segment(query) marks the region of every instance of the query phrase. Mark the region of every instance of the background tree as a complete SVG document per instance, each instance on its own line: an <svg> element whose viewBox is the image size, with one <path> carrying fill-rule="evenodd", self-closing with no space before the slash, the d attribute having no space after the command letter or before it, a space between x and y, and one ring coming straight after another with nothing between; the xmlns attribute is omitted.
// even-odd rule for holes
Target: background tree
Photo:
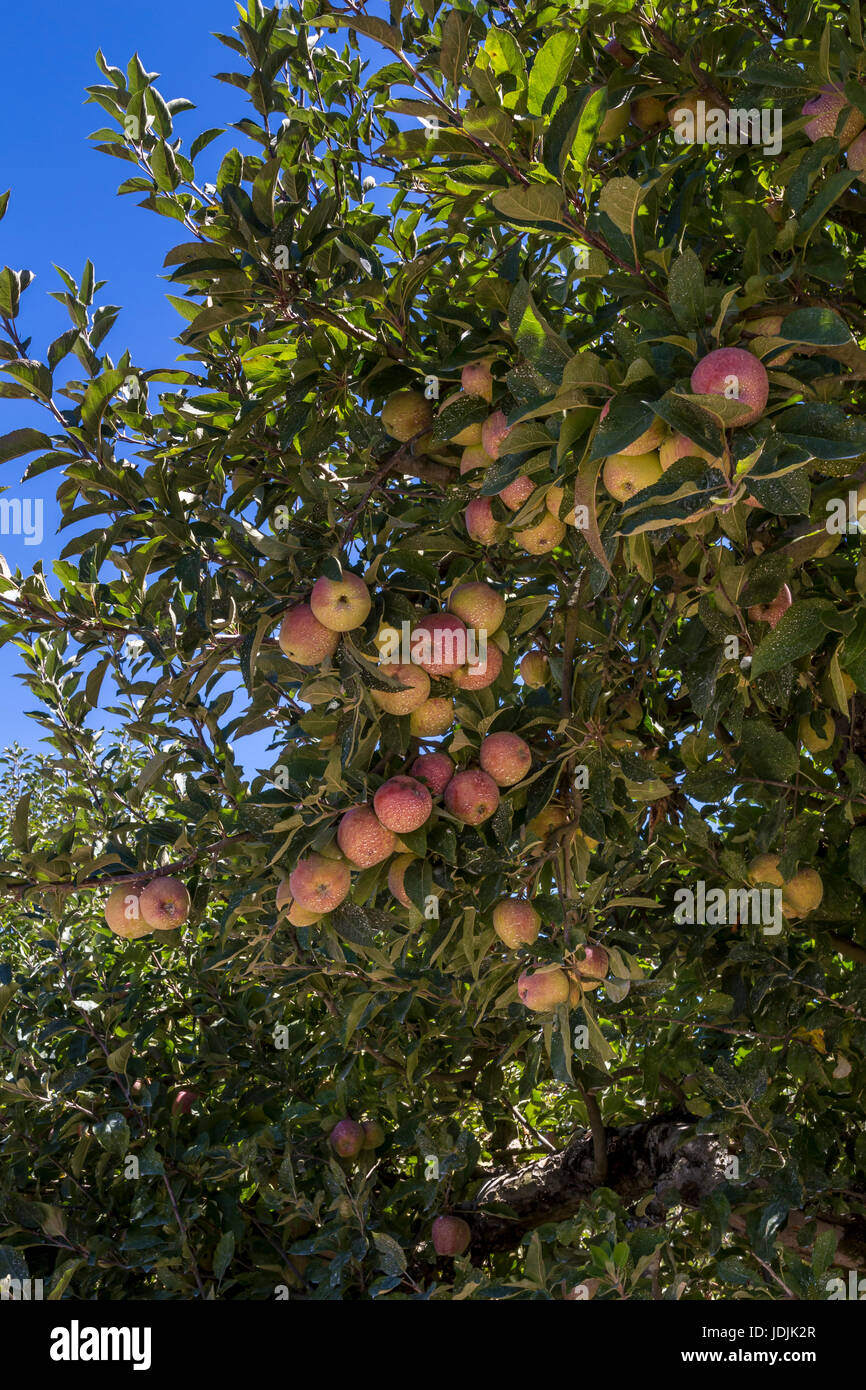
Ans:
<svg viewBox="0 0 866 1390"><path fill-rule="evenodd" d="M3 461L34 454L27 476L59 470L64 525L78 527L50 581L39 568L2 580L3 638L18 641L54 758L7 775L2 985L1 1273L28 1270L81 1297L552 1298L820 1297L829 1267L864 1261L863 886L866 881L863 569L859 531L827 529L863 475L864 209L856 184L866 100L860 12L736 2L719 15L697 7L445 6L264 9L253 0L224 42L240 71L220 74L251 100L233 147L205 183L211 129L186 144L173 127L191 102L165 99L136 56L123 71L100 57L98 148L136 166L120 189L183 226L166 262L182 319L180 365L152 369L101 351L117 311L96 305L95 270L60 275L71 326L35 359L19 314L28 272L0 274L5 394L43 403L47 430L17 429L0 440ZM462 595L469 628L491 630L491 684L435 668L432 686L378 664L377 633L456 608L455 586L481 583L507 600L501 626L487 587ZM126 941L102 925L93 889L141 890L170 874L190 888L190 922ZM784 144L677 143L667 108L697 112L781 112ZM782 888L781 931L715 911L683 921L680 894L745 888ZM418 826L402 783L420 752L445 749L460 771ZM247 776L235 745L261 729L273 732L273 765ZM102 708L124 731L113 752L87 721ZM438 703L413 719L411 680Z"/></svg>

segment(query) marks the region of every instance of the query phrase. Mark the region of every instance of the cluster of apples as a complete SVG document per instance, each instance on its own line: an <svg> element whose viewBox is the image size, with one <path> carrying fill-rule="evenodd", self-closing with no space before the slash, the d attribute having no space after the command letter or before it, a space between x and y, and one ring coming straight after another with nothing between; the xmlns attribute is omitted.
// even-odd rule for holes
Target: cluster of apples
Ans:
<svg viewBox="0 0 866 1390"><path fill-rule="evenodd" d="M335 1153L341 1158L355 1159L363 1150L372 1151L384 1144L385 1136L382 1126L377 1119L369 1119L358 1121L346 1117L337 1122L329 1134L329 1141Z"/></svg>
<svg viewBox="0 0 866 1390"><path fill-rule="evenodd" d="M779 869L780 855L768 853L757 856L750 864L746 875L753 886L768 885L782 889L782 913L791 922L806 916L819 907L823 897L823 882L818 872L810 867L800 869L788 880L784 879Z"/></svg>
<svg viewBox="0 0 866 1390"><path fill-rule="evenodd" d="M605 459L602 477L606 490L616 501L626 502L638 492L655 484L673 463L684 457L699 457L718 467L722 462L683 434L669 431L664 421L657 417L648 429L622 451ZM746 408L736 421L737 428L753 423L763 415L769 395L769 378L763 363L753 352L737 347L723 347L711 351L698 361L691 375L691 388L694 395L725 396L732 382L736 383L738 403ZM771 325L777 333L781 323L781 316L750 320L748 326L751 333L769 332ZM609 401L601 410L600 421L605 419L611 406Z"/></svg>
<svg viewBox="0 0 866 1390"><path fill-rule="evenodd" d="M141 889L131 885L119 885L112 890L104 906L104 919L113 933L127 939L142 937L154 930L172 930L186 923L192 903L186 886L178 878L167 876L153 879Z"/></svg>
<svg viewBox="0 0 866 1390"><path fill-rule="evenodd" d="M609 964L608 953L602 946L591 943L586 945L566 964L549 964L521 973L518 982L518 998L532 1012L549 1013L562 1004L577 1006L586 992L596 988L607 975Z"/></svg>

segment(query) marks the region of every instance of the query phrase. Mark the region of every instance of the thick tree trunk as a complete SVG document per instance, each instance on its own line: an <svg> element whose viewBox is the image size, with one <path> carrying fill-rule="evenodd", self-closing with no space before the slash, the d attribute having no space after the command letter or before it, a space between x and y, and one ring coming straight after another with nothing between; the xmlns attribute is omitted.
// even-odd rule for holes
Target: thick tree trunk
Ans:
<svg viewBox="0 0 866 1390"><path fill-rule="evenodd" d="M694 1119L684 1111L674 1111L607 1133L607 1175L603 1185L615 1191L628 1205L655 1192L655 1200L645 1209L645 1217L663 1219L670 1197L691 1208L728 1180L725 1169L730 1155L715 1136L694 1134ZM525 1234L543 1224L561 1221L575 1215L597 1186L592 1136L588 1133L575 1138L563 1151L525 1166L493 1176L479 1192L471 1211L462 1212L472 1227L471 1251L476 1258L514 1248ZM819 1230L830 1224L839 1232L840 1242L835 1263L850 1269L866 1264L866 1220L860 1217L834 1218L818 1222ZM797 1232L806 1218L794 1212L777 1239L780 1244L797 1248ZM734 1213L730 1228L740 1234L745 1230L745 1218ZM757 1205L765 1199L757 1184L753 1193L742 1193L746 1201L752 1194Z"/></svg>

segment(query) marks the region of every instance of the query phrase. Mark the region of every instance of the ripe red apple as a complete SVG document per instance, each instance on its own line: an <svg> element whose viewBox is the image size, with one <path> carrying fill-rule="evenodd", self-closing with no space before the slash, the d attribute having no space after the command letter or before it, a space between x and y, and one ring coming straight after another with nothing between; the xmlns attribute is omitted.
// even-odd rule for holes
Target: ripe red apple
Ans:
<svg viewBox="0 0 866 1390"><path fill-rule="evenodd" d="M312 666L320 664L334 655L339 642L339 634L326 628L315 616L309 604L303 603L289 609L283 617L278 638L280 647L286 656L300 665Z"/></svg>
<svg viewBox="0 0 866 1390"><path fill-rule="evenodd" d="M490 497L482 497L471 500L466 509L464 515L467 532L472 539L483 545L493 545L501 542L506 537L506 527L496 520L493 515Z"/></svg>
<svg viewBox="0 0 866 1390"><path fill-rule="evenodd" d="M502 899L493 909L492 918L494 929L505 945L510 949L517 949L522 946L534 943L540 933L541 919L538 913L529 901L522 899Z"/></svg>
<svg viewBox="0 0 866 1390"><path fill-rule="evenodd" d="M601 946L593 944L586 944L583 949L583 956L576 961L575 969L582 979L603 980L607 974L609 966L608 952Z"/></svg>
<svg viewBox="0 0 866 1390"><path fill-rule="evenodd" d="M808 100L802 107L802 114L812 117L803 128L807 138L814 142L823 137L832 137L836 135L837 122L843 110L848 112L842 129L837 138L843 146L848 145L863 128L866 121L861 113L849 103L842 90L834 84L822 87L818 95Z"/></svg>
<svg viewBox="0 0 866 1390"><path fill-rule="evenodd" d="M455 772L455 764L449 756L441 751L421 755L415 760L410 769L411 776L426 785L433 796L441 796Z"/></svg>
<svg viewBox="0 0 866 1390"><path fill-rule="evenodd" d="M750 621L767 623L771 628L775 628L783 615L792 604L792 594L786 583L774 600L766 604L752 606L747 610Z"/></svg>
<svg viewBox="0 0 866 1390"><path fill-rule="evenodd" d="M483 739L480 748L480 763L483 770L491 776L498 786L505 787L511 786L525 777L531 768L532 754L528 744L516 734L503 731L489 735Z"/></svg>
<svg viewBox="0 0 866 1390"><path fill-rule="evenodd" d="M714 350L699 360L691 375L691 389L694 394L728 395L748 407L748 413L737 421L738 428L760 419L766 406L769 394L769 381L765 367L753 354L741 348L726 347Z"/></svg>
<svg viewBox="0 0 866 1390"><path fill-rule="evenodd" d="M419 392L412 390L405 390L394 393L388 397L384 404L381 416L382 425L388 435L403 444L430 427L433 421L433 412L431 403Z"/></svg>
<svg viewBox="0 0 866 1390"><path fill-rule="evenodd" d="M502 595L490 585L482 581L471 581L456 586L449 595L448 605L449 611L457 615L467 626L485 631L491 636L501 626L506 614L506 603Z"/></svg>
<svg viewBox="0 0 866 1390"><path fill-rule="evenodd" d="M487 454L494 460L499 458L509 432L506 415L500 410L496 410L483 423L481 431L481 444Z"/></svg>
<svg viewBox="0 0 866 1390"><path fill-rule="evenodd" d="M513 512L518 511L533 493L535 486L531 479L525 475L519 475L498 494L503 503Z"/></svg>
<svg viewBox="0 0 866 1390"><path fill-rule="evenodd" d="M546 655L538 650L531 650L523 656L519 664L519 671L524 684L532 689L538 689L545 685L549 675L549 664Z"/></svg>
<svg viewBox="0 0 866 1390"><path fill-rule="evenodd" d="M519 977L517 989L519 999L527 1008L535 1012L546 1013L552 1012L558 1005L567 1001L569 996L569 982L566 973L559 966L551 965L524 972Z"/></svg>
<svg viewBox="0 0 866 1390"><path fill-rule="evenodd" d="M120 937L127 939L134 939L149 934L152 928L142 919L139 902L139 893L132 884L115 886L104 905L104 918L111 931Z"/></svg>
<svg viewBox="0 0 866 1390"><path fill-rule="evenodd" d="M458 670L453 677L455 685L461 690L468 691L483 689L493 684L501 672L503 659L501 649L492 641L488 641L486 648L486 653L483 661L479 650L475 660Z"/></svg>
<svg viewBox="0 0 866 1390"><path fill-rule="evenodd" d="M346 570L339 581L321 575L314 583L310 597L310 604L313 614L323 626L337 633L352 631L364 623L371 609L372 601L366 585L361 577Z"/></svg>
<svg viewBox="0 0 866 1390"><path fill-rule="evenodd" d="M418 829L427 822L432 811L432 797L427 787L412 776L396 776L387 780L375 793L373 802L375 812L382 824L397 834L410 833Z"/></svg>
<svg viewBox="0 0 866 1390"><path fill-rule="evenodd" d="M179 879L170 876L154 879L143 889L139 897L139 911L141 916L150 927L163 930L172 930L183 924L187 920L191 907L191 900L185 885Z"/></svg>
<svg viewBox="0 0 866 1390"><path fill-rule="evenodd" d="M364 1139L363 1148L366 1150L374 1150L381 1146L385 1140L384 1130L378 1120L374 1119L369 1119L361 1122L364 1133Z"/></svg>
<svg viewBox="0 0 866 1390"><path fill-rule="evenodd" d="M437 613L424 617L416 626L412 634L412 656L426 673L435 678L451 677L466 660L467 644L467 629L461 619L452 613Z"/></svg>
<svg viewBox="0 0 866 1390"><path fill-rule="evenodd" d="M465 824L476 826L489 819L497 810L500 798L498 788L492 778L481 769L470 768L456 773L445 789L445 806L450 813Z"/></svg>
<svg viewBox="0 0 866 1390"><path fill-rule="evenodd" d="M196 1089L182 1087L177 1090L172 1101L171 1110L172 1115L185 1114L189 1114L193 1104L199 1097L199 1093Z"/></svg>
<svg viewBox="0 0 866 1390"><path fill-rule="evenodd" d="M615 37L607 42L604 46L604 51L613 57L618 64L627 69L632 67L636 60L635 55L625 48L619 39Z"/></svg>
<svg viewBox="0 0 866 1390"><path fill-rule="evenodd" d="M348 864L311 852L299 861L289 877L290 890L296 902L303 908L320 916L333 910L341 904L349 893L351 885L351 874Z"/></svg>
<svg viewBox="0 0 866 1390"><path fill-rule="evenodd" d="M442 1256L455 1257L464 1253L470 1244L472 1230L464 1219L450 1215L436 1217L432 1225L432 1241L436 1254Z"/></svg>
<svg viewBox="0 0 866 1390"><path fill-rule="evenodd" d="M359 1123L348 1118L344 1118L335 1125L330 1134L329 1140L334 1150L340 1157L349 1158L355 1158L364 1146L365 1134L363 1126Z"/></svg>
<svg viewBox="0 0 866 1390"><path fill-rule="evenodd" d="M548 553L561 543L566 533L565 524L546 511L541 520L531 526L514 533L514 539L527 554L536 555Z"/></svg>
<svg viewBox="0 0 866 1390"><path fill-rule="evenodd" d="M665 436L666 432L665 423L660 417L656 417L650 427L645 431L634 441L619 452L621 457L631 457L643 455L655 451ZM609 400L603 405L599 418L600 422L605 420L609 412L610 406Z"/></svg>
<svg viewBox="0 0 866 1390"><path fill-rule="evenodd" d="M493 392L493 379L491 371L491 359L484 359L478 362L468 364L463 367L461 374L461 387L466 394L482 396L488 403L492 402Z"/></svg>
<svg viewBox="0 0 866 1390"><path fill-rule="evenodd" d="M372 807L366 805L353 807L342 816L337 831L337 844L347 859L358 868L365 869L383 861L396 851L396 839L393 833L382 824Z"/></svg>
<svg viewBox="0 0 866 1390"><path fill-rule="evenodd" d="M421 739L438 737L448 732L453 724L454 716L454 701L447 697L431 697L410 714L410 731L412 735Z"/></svg>
<svg viewBox="0 0 866 1390"><path fill-rule="evenodd" d="M866 168L866 130L854 139L846 153L846 159L849 167L853 172L863 173Z"/></svg>
<svg viewBox="0 0 866 1390"><path fill-rule="evenodd" d="M414 906L404 887L404 878L407 867L417 857L410 853L405 853L394 858L389 866L387 880L389 889L393 896L406 908L410 908Z"/></svg>
<svg viewBox="0 0 866 1390"><path fill-rule="evenodd" d="M295 902L291 894L288 879L283 877L278 887L276 897L276 904L278 912L285 912L289 922L294 925L299 927L312 925L319 921L321 914L308 911Z"/></svg>
<svg viewBox="0 0 866 1390"><path fill-rule="evenodd" d="M426 702L430 693L430 678L419 666L389 663L381 665L381 671L385 676L399 681L401 685L407 688L396 690L370 690L373 701L386 712L395 715L403 715L410 714Z"/></svg>

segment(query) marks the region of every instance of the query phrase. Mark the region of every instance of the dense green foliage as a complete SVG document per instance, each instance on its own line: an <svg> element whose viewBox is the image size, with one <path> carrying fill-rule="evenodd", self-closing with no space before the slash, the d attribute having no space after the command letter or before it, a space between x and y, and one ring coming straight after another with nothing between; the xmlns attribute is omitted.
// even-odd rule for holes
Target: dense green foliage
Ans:
<svg viewBox="0 0 866 1390"><path fill-rule="evenodd" d="M863 1213L866 821L866 559L856 530L827 540L827 503L857 489L866 459L860 385L866 376L866 204L834 134L810 141L800 107L832 78L866 118L866 59L858 6L762 5L634 7L543 3L392 6L390 19L308 3L266 10L251 0L225 43L251 106L209 185L211 130L187 141L188 101L164 99L136 56L125 71L101 59L99 148L136 166L120 189L180 226L166 269L182 324L179 362L154 369L102 350L118 310L99 306L93 266L57 296L72 322L40 360L24 335L26 272L0 274L2 394L45 403L46 433L22 429L0 438L0 460L31 456L26 476L57 474L64 522L77 528L54 570L0 580L3 639L18 641L51 756L5 776L0 919L0 1273L41 1275L81 1297L329 1298L557 1298L582 1280L595 1297L817 1296L843 1225ZM416 858L403 907L387 889L387 862L354 874L351 898L317 925L294 928L276 911L275 889L306 849L331 843L340 815L407 767L419 749L406 718L382 714L375 701L377 629L435 611L461 579L492 582L508 599L502 673L490 688L457 694L450 754L473 765L484 734L512 729L532 746L533 768L476 830L442 811L403 840ZM586 515L548 554L470 539L462 515L473 496L452 438L489 411L475 396L442 412L432 438L399 450L378 419L388 394L436 379L444 401L467 363L492 358L496 407L517 427L480 488L513 534L541 519L554 484ZM562 1147L595 1121L599 1185L565 1220L537 1221L512 1248L438 1261L427 1242L434 1214L470 1208L482 1182ZM737 1160L706 1191L656 1202L604 1182L603 1135L672 1109ZM823 879L821 906L770 935L759 924L676 921L676 889L744 888L756 854L777 853L783 878L811 866ZM678 145L666 120L601 140L608 107L689 90L718 105L781 111L784 146ZM366 579L372 613L315 671L290 663L275 640L282 613L341 564ZM171 865L191 889L194 913L184 930L125 942L106 929L95 884ZM514 987L528 961L558 962L590 938L609 949L612 979L573 1008L529 1014ZM750 346L769 368L770 404L757 422L737 427L738 403L691 393L694 363L718 345ZM659 417L714 460L686 456L623 506L606 494L599 472ZM500 897L530 891L545 927L532 950L504 950L489 915ZM342 1116L380 1118L386 1144L356 1163L334 1157L327 1134ZM245 734L272 732L272 764L253 777L240 764ZM801 721L817 710L833 715L833 743L809 755ZM532 691L514 673L530 646L549 656L549 679ZM794 603L773 629L748 612L788 584ZM515 513L497 495L520 474L536 487ZM749 338L746 320L787 313L781 333ZM565 815L548 836L528 824L552 803ZM791 1213L803 1214L798 1249L777 1240ZM190 1114L171 1112L179 1085L198 1092ZM124 734L116 749L97 733L107 712ZM634 63L605 47L614 33Z"/></svg>

